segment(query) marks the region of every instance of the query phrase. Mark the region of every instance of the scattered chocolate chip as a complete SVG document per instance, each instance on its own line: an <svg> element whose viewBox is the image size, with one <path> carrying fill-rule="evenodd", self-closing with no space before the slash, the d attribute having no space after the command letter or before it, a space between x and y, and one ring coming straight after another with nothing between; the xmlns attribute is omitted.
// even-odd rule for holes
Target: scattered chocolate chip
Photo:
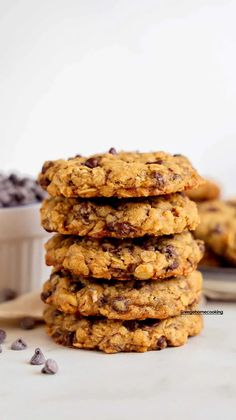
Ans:
<svg viewBox="0 0 236 420"><path fill-rule="evenodd" d="M27 344L26 343L23 339L20 338L16 340L12 343L11 348L13 350L17 350L15 351L22 350L23 350L27 348Z"/></svg>
<svg viewBox="0 0 236 420"><path fill-rule="evenodd" d="M36 324L36 322L34 318L30 317L25 317L21 320L20 325L20 327L25 330L29 330L34 328Z"/></svg>
<svg viewBox="0 0 236 420"><path fill-rule="evenodd" d="M165 184L165 181L163 175L158 172L153 172L153 175L156 180L156 183L159 188L163 188Z"/></svg>
<svg viewBox="0 0 236 420"><path fill-rule="evenodd" d="M44 374L56 374L58 371L58 366L55 360L51 359L47 359L43 368L41 372Z"/></svg>
<svg viewBox="0 0 236 420"><path fill-rule="evenodd" d="M184 155L181 154L173 154L173 157L180 157Z"/></svg>
<svg viewBox="0 0 236 420"><path fill-rule="evenodd" d="M116 155L117 153L116 149L112 147L112 148L109 149L108 153L113 154L111 155Z"/></svg>
<svg viewBox="0 0 236 420"><path fill-rule="evenodd" d="M15 299L17 297L17 293L13 289L7 288L5 288L0 290L0 303L11 300Z"/></svg>
<svg viewBox="0 0 236 420"><path fill-rule="evenodd" d="M157 341L157 350L161 350L167 347L167 341L165 337L163 336L161 336Z"/></svg>
<svg viewBox="0 0 236 420"><path fill-rule="evenodd" d="M92 158L87 159L84 163L84 165L92 169L98 166L99 164L99 159L94 157Z"/></svg>
<svg viewBox="0 0 236 420"><path fill-rule="evenodd" d="M111 305L114 310L118 312L126 312L128 309L128 303L127 299L126 299L122 297L118 297L118 298L113 299L112 304L113 305Z"/></svg>
<svg viewBox="0 0 236 420"><path fill-rule="evenodd" d="M40 348L36 348L35 351L35 352L30 361L30 364L33 365L40 365L44 364L46 360Z"/></svg>
<svg viewBox="0 0 236 420"><path fill-rule="evenodd" d="M5 341L6 337L6 332L2 329L0 329L0 344L1 344Z"/></svg>

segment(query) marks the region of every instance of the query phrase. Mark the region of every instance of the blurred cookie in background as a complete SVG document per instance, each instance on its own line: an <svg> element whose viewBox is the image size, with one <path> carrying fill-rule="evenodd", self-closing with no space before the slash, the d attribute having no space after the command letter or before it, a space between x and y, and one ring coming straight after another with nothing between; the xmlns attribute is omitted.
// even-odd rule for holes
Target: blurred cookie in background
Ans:
<svg viewBox="0 0 236 420"><path fill-rule="evenodd" d="M196 188L193 189L186 192L186 195L192 200L196 202L201 202L220 198L221 192L219 185L216 182L209 179L205 179L205 183Z"/></svg>
<svg viewBox="0 0 236 420"><path fill-rule="evenodd" d="M201 268L205 268L212 267L210 268L222 267L226 267L227 265L227 264L223 259L212 251L209 247L205 246L205 252L203 257L199 264L199 267Z"/></svg>
<svg viewBox="0 0 236 420"><path fill-rule="evenodd" d="M195 232L195 237L204 241L209 250L211 250L214 254L223 259L227 262L228 266L236 266L236 202L234 198L230 200L216 200L206 201L198 204L200 219L200 223Z"/></svg>

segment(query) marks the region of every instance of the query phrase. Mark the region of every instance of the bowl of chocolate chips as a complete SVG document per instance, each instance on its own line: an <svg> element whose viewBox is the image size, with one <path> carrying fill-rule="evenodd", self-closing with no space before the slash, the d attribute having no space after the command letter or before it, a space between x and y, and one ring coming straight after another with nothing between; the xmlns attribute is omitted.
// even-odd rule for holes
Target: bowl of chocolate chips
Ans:
<svg viewBox="0 0 236 420"><path fill-rule="evenodd" d="M0 173L0 278L0 292L5 290L7 295L13 295L24 293L38 288L48 274L48 269L45 270L43 244L49 235L44 231L40 225L40 220L39 211L42 201L45 197L45 194L35 179L14 173L6 175Z"/></svg>

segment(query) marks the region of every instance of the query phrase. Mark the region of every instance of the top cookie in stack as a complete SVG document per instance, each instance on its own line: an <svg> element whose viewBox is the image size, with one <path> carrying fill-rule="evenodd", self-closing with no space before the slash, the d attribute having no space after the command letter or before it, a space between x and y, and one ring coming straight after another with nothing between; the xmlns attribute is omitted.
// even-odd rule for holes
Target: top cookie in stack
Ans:
<svg viewBox="0 0 236 420"><path fill-rule="evenodd" d="M87 158L79 156L68 160L49 161L44 164L39 180L41 185L51 196L76 197L90 198L93 197L138 197L157 196L186 190L194 188L198 186L202 183L202 179L194 169L187 158L181 155L171 155L163 152L147 153L123 152L117 153L114 148L110 148L109 153L101 154L97 154Z"/></svg>
<svg viewBox="0 0 236 420"><path fill-rule="evenodd" d="M51 238L46 245L46 263L55 267L51 277L45 284L42 299L51 306L44 312L49 334L59 343L80 348L95 348L111 353L122 351L143 351L163 348L169 345L176 346L185 343L188 336L197 334L201 330L202 321L199 315L186 316L180 313L198 303L201 291L201 276L195 270L203 252L203 243L193 238L190 231L195 229L199 221L196 204L181 192L201 185L202 179L184 156L167 154L163 152L149 153L116 152L112 147L108 153L94 155L88 158L78 156L72 159L45 162L38 181L51 197L45 201L41 210L42 225L47 231L60 233ZM104 318L90 318L97 315Z"/></svg>

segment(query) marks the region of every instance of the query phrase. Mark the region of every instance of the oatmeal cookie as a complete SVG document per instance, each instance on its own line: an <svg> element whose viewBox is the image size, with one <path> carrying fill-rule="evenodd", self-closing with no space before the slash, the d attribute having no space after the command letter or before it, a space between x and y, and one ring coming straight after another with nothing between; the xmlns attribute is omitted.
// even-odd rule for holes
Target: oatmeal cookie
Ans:
<svg viewBox="0 0 236 420"><path fill-rule="evenodd" d="M97 281L93 279L86 279L79 277L74 277L62 272L54 272L49 279L44 285L41 297L44 302L67 314L79 314L83 316L103 316L110 319L130 320L152 318L164 319L181 314L188 306L199 301L202 287L202 276L200 272L196 271L185 277L155 281L139 281L133 280L125 282L109 281Z"/></svg>
<svg viewBox="0 0 236 420"><path fill-rule="evenodd" d="M58 344L62 344L69 347L100 350L106 353L131 352L143 352L151 350L160 350L170 346L180 346L186 343L189 336L193 336L199 334L203 327L203 323L201 315L195 314L187 314L169 318L165 320L158 320L148 319L140 321L131 321L111 320L104 318L93 318L80 317L73 315L66 315L52 307L48 307L44 313L44 318L47 326L46 328L48 333Z"/></svg>
<svg viewBox="0 0 236 420"><path fill-rule="evenodd" d="M161 195L172 193L189 189L196 187L202 184L202 180L187 158L181 155L173 155L163 152L144 153L132 152L117 152L112 148L109 153L93 155L89 157L77 157L66 160L47 161L43 166L39 179L40 185L52 196L77 197L135 197Z"/></svg>
<svg viewBox="0 0 236 420"><path fill-rule="evenodd" d="M164 278L186 275L194 270L203 255L204 249L202 241L195 240L190 232L186 231L182 233L168 236L120 240L115 238L103 239L82 238L74 236L65 236L58 234L49 239L45 246L46 250L46 261L47 265L53 266L58 269L66 269L74 275L107 279L114 278L118 280L136 279L141 280Z"/></svg>
<svg viewBox="0 0 236 420"><path fill-rule="evenodd" d="M170 195L140 199L123 200L119 199L105 199L90 200L59 197L47 199L43 204L41 211L41 222L43 227L49 232L58 232L62 234L69 234L81 236L88 236L96 238L109 237L123 238L128 237L141 237L146 235L155 236L167 235L175 233L179 233L186 229L193 230L196 228L199 222L199 218L196 204L180 193Z"/></svg>
<svg viewBox="0 0 236 420"><path fill-rule="evenodd" d="M199 205L200 223L195 232L196 237L204 240L207 246L216 254L220 256L234 266L236 266L236 200L227 201L213 200L213 201L201 203Z"/></svg>

